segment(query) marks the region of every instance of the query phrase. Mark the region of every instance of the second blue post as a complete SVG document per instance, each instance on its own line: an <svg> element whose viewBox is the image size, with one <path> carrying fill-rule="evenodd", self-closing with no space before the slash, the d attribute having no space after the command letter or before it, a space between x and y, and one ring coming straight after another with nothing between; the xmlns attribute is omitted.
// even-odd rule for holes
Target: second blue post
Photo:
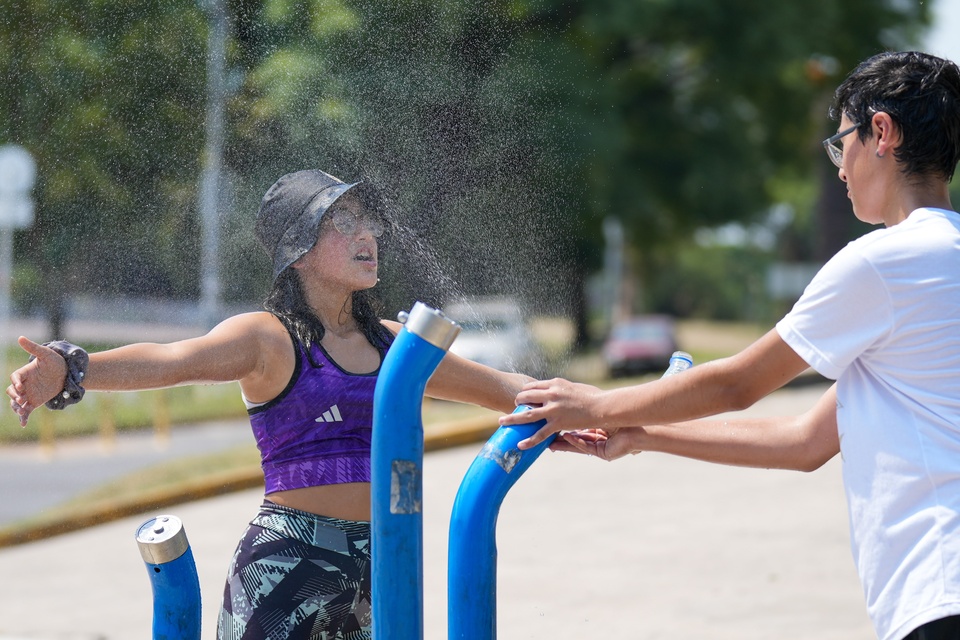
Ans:
<svg viewBox="0 0 960 640"><path fill-rule="evenodd" d="M545 420L525 424L499 427L479 453L463 478L453 506L450 524L448 554L448 640L493 640L496 636L497 553L496 543L496 527L500 508L506 495L516 482L555 438L555 434L533 448L521 451L518 447L519 442L531 436L544 425ZM526 412L529 408L521 404L514 413Z"/></svg>

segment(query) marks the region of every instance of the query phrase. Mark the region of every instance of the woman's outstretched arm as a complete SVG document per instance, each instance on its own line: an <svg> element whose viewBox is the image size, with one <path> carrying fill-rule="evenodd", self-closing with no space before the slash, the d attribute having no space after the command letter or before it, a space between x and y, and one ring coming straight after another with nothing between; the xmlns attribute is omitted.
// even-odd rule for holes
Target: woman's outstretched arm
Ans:
<svg viewBox="0 0 960 640"><path fill-rule="evenodd" d="M166 344L138 343L90 354L89 363L82 385L86 390L123 391L160 388L188 384L240 381L253 385L270 368L266 362L278 345L287 346L281 339L278 344L275 321L266 313L252 313L235 316L223 321L203 336ZM11 399L11 408L19 415L21 424L25 425L31 412L51 399L63 390L67 369L66 361L57 352L21 336L18 341L21 347L35 359L13 372L7 394Z"/></svg>

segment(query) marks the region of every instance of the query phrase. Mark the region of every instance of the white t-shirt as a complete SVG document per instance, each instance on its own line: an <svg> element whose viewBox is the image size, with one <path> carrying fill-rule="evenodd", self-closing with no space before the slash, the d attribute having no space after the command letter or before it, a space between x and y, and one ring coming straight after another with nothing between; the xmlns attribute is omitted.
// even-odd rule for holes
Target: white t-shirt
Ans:
<svg viewBox="0 0 960 640"><path fill-rule="evenodd" d="M838 382L838 426L850 522L853 555L863 586L869 615L881 640L898 640L923 623L960 613L960 214L937 209L918 209L898 225L869 233L846 246L817 274L791 312L776 325L779 335L816 371Z"/></svg>

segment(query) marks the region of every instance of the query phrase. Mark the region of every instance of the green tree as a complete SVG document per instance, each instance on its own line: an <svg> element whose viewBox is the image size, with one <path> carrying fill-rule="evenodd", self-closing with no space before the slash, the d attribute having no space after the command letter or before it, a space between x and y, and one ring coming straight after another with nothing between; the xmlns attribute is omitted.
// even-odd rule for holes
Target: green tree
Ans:
<svg viewBox="0 0 960 640"><path fill-rule="evenodd" d="M698 227L756 219L788 194L811 190L782 186L813 181L810 161L823 163L818 143L827 125L825 110L833 86L856 61L883 47L903 47L927 18L926 9L880 0L861 0L839 6L828 0L773 6L758 0L733 0L720 6L706 0L572 2L548 0L468 2L305 0L235 2L239 56L249 71L242 91L233 104L232 167L254 187L246 200L249 207L279 173L319 165L346 177L365 175L385 186L401 222L435 250L437 265L418 255L419 245L395 243L385 271L416 273L413 281L393 293L394 306L405 307L417 296L439 304L462 288L473 293L519 292L542 304L582 300L582 274L598 264L602 217L615 214L625 222L647 283L670 266L672 248Z"/></svg>
<svg viewBox="0 0 960 640"><path fill-rule="evenodd" d="M582 308L582 275L599 265L602 218L616 214L628 230L642 273L649 280L669 267L673 248L698 227L757 219L775 202L791 202L805 225L815 216L817 172L825 165L818 144L828 129L825 112L833 86L858 60L881 49L905 47L928 19L928 7L890 0L809 0L801 5L753 0L483 0L230 0L234 24L229 56L240 88L230 101L228 159L237 208L224 221L227 296L248 299L266 287L266 260L251 261L250 219L264 190L283 172L317 166L346 178L366 177L381 186L399 225L386 249L385 282L410 273L410 283L387 291L394 307L408 307L414 296L438 304L462 293L518 293L540 306ZM21 0L0 17L0 140L23 144L39 158L38 224L18 237L18 254L51 275L49 289L196 296L199 267L195 202L203 135L205 20L196 3L188 0Z"/></svg>
<svg viewBox="0 0 960 640"><path fill-rule="evenodd" d="M772 204L787 203L794 209L798 227L810 229L817 243L792 243L788 248L805 260L824 258L862 229L854 221L845 198L837 199L838 182L818 143L832 127L825 114L834 87L858 61L881 50L908 48L929 19L928 6L889 0L859 0L843 4L827 0L772 4L755 0L680 0L626 3L615 1L567 4L574 16L559 35L583 54L580 122L587 129L578 158L589 185L585 204L589 232L583 254L589 268L598 266L601 219L617 215L626 226L647 309L684 313L694 291L687 285L694 256L681 257L694 229L737 221L747 224L766 216ZM723 279L710 266L712 252L705 252L700 260L704 273ZM689 276L668 289L663 274L683 272ZM711 289L715 294L724 288L719 281Z"/></svg>
<svg viewBox="0 0 960 640"><path fill-rule="evenodd" d="M364 175L381 186L400 227L387 247L386 269L396 286L390 292L394 307L407 307L415 297L437 304L462 293L520 293L557 306L557 293L545 295L538 279L546 273L554 283L565 281L556 274L569 267L563 247L572 234L562 232L570 217L562 213L563 159L550 139L557 119L552 115L562 93L563 69L537 39L539 35L528 22L536 16L521 3L346 1L267 2L239 28L253 67L234 106L237 127L230 161L241 174L259 174L262 186L284 171L311 166L324 167L347 178Z"/></svg>
<svg viewBox="0 0 960 640"><path fill-rule="evenodd" d="M579 14L563 37L577 37L597 83L583 109L603 115L587 121L596 122L585 165L590 168L591 198L595 215L618 214L631 231L634 245L649 253L688 237L693 228L738 220L753 221L782 196L772 189L780 180L812 180L811 160L823 165L818 143L827 129L826 107L835 84L860 60L883 49L907 47L929 18L926 5L885 0L861 0L839 3L828 0L773 4L759 0L631 2L608 1L579 4Z"/></svg>
<svg viewBox="0 0 960 640"><path fill-rule="evenodd" d="M17 235L17 256L25 257L48 276L39 293L49 305L57 334L63 299L68 293L101 289L128 294L196 295L194 198L203 115L204 18L192 2L180 1L25 0L6 4L0 22L0 79L5 87L0 98L0 141L21 144L35 156L38 166L35 226Z"/></svg>

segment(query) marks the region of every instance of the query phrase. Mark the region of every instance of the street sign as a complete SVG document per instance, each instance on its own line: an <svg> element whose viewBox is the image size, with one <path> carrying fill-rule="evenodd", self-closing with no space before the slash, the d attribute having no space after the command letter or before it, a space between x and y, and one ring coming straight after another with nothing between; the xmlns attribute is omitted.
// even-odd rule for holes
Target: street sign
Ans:
<svg viewBox="0 0 960 640"><path fill-rule="evenodd" d="M9 144L0 147L0 228L26 228L32 225L34 220L34 209L31 193L36 177L36 164L29 152L21 146Z"/></svg>

